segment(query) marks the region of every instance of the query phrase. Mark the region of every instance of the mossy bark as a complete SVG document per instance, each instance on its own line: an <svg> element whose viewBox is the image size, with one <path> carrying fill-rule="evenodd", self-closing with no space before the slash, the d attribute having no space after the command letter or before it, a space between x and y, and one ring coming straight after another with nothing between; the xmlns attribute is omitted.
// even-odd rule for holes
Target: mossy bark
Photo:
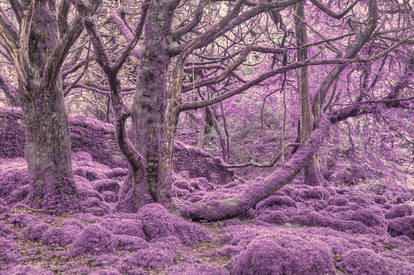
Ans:
<svg viewBox="0 0 414 275"><path fill-rule="evenodd" d="M44 69L48 59L58 45L58 24L52 7L48 6L47 1L37 1L34 7L34 13L28 43L27 53L29 65L21 64L15 64L24 73L20 75L20 96L24 117L26 142L25 147L25 155L31 180L29 195L25 202L33 207L51 210L57 214L77 209L79 205L72 169L70 140L68 126L68 119L64 108L63 93L59 76L56 80L46 81L44 75Z"/></svg>

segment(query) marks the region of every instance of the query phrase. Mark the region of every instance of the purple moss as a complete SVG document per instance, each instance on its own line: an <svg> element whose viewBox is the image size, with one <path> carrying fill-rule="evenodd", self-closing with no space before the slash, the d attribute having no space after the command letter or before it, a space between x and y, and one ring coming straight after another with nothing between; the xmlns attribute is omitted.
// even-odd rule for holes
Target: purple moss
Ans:
<svg viewBox="0 0 414 275"><path fill-rule="evenodd" d="M11 163L15 165L9 165L8 167L0 169L0 198L7 198L17 188L29 184L30 179L29 181L27 166L19 163Z"/></svg>
<svg viewBox="0 0 414 275"><path fill-rule="evenodd" d="M132 236L126 235L115 235L114 238L114 248L117 250L136 251L140 249L146 248L148 247L148 243L143 239L139 237Z"/></svg>
<svg viewBox="0 0 414 275"><path fill-rule="evenodd" d="M115 203L118 199L118 198L117 194L111 191L104 191L102 194L104 201L108 203Z"/></svg>
<svg viewBox="0 0 414 275"><path fill-rule="evenodd" d="M346 219L357 221L358 221L369 227L376 226L377 226L385 228L387 224L386 220L379 214L370 209L358 209L360 210L345 212L343 216Z"/></svg>
<svg viewBox="0 0 414 275"><path fill-rule="evenodd" d="M92 157L89 152L77 151L79 152L72 153L72 161L78 162L79 161L92 161Z"/></svg>
<svg viewBox="0 0 414 275"><path fill-rule="evenodd" d="M281 211L263 210L265 211L262 211L257 219L258 220L263 221L268 223L277 224L284 224L288 219L288 217Z"/></svg>
<svg viewBox="0 0 414 275"><path fill-rule="evenodd" d="M121 273L120 273L115 269L98 269L88 274L89 275L121 275Z"/></svg>
<svg viewBox="0 0 414 275"><path fill-rule="evenodd" d="M40 275L38 274L47 275L54 275L54 273L50 271L45 270L40 268L28 265L16 265L11 269L9 274L18 275Z"/></svg>
<svg viewBox="0 0 414 275"><path fill-rule="evenodd" d="M112 254L108 254L98 255L91 264L95 267L102 267L110 265L113 265L117 263L119 259L118 256L111 253Z"/></svg>
<svg viewBox="0 0 414 275"><path fill-rule="evenodd" d="M274 206L291 207L296 207L296 204L294 200L289 197L285 196L283 196L273 195L264 200L260 202L256 205L256 210L258 210L258 211L264 208L269 208Z"/></svg>
<svg viewBox="0 0 414 275"><path fill-rule="evenodd" d="M26 198L29 193L29 186L28 184L26 185L20 186L11 192L11 194L6 198L7 202L9 205L17 203L22 201Z"/></svg>
<svg viewBox="0 0 414 275"><path fill-rule="evenodd" d="M177 180L174 184L177 188L185 190L190 191L190 192L194 190L193 189L189 182L185 180Z"/></svg>
<svg viewBox="0 0 414 275"><path fill-rule="evenodd" d="M145 233L144 234L143 224L141 220L137 219L133 220L134 219L124 219L120 221L119 221L114 224L112 232L115 234L126 235L139 237L145 239L147 239L147 237Z"/></svg>
<svg viewBox="0 0 414 275"><path fill-rule="evenodd" d="M387 201L385 197L383 196L377 195L373 195L372 198L373 199L375 203L380 204L385 204Z"/></svg>
<svg viewBox="0 0 414 275"><path fill-rule="evenodd" d="M130 256L130 260L129 260L131 264L138 265L144 268L163 269L174 264L174 252L170 250L167 250L155 247L149 247L142 249L138 250L137 252Z"/></svg>
<svg viewBox="0 0 414 275"><path fill-rule="evenodd" d="M77 227L77 228L82 230L84 227L78 220L74 219L69 219L67 220L66 220L62 222L62 226L70 226Z"/></svg>
<svg viewBox="0 0 414 275"><path fill-rule="evenodd" d="M397 205L392 207L385 215L385 218L388 219L393 219L398 217L402 217L412 215L414 212L414 207L410 205L406 204L400 204L402 205Z"/></svg>
<svg viewBox="0 0 414 275"><path fill-rule="evenodd" d="M22 259L20 255L16 253L18 248L18 247L13 241L0 237L0 263L3 264L8 264L17 262Z"/></svg>
<svg viewBox="0 0 414 275"><path fill-rule="evenodd" d="M0 221L0 237L21 237L21 238L23 237L22 234L19 233L14 230L5 224Z"/></svg>
<svg viewBox="0 0 414 275"><path fill-rule="evenodd" d="M153 247L157 247L162 249L173 250L177 249L182 247L182 241L176 237L171 235L171 236L160 237L160 238L153 240L153 242L151 243Z"/></svg>
<svg viewBox="0 0 414 275"><path fill-rule="evenodd" d="M42 222L32 222L34 223L30 223L26 228L26 235L29 240L34 241L40 240L43 234L49 227L46 223Z"/></svg>
<svg viewBox="0 0 414 275"><path fill-rule="evenodd" d="M400 266L396 263L379 255L368 249L360 248L362 249L353 249L344 253L341 257L341 261L336 265L340 270L346 272L346 274L365 274L369 275L386 274L408 274L410 273L403 272L404 266Z"/></svg>
<svg viewBox="0 0 414 275"><path fill-rule="evenodd" d="M411 239L414 240L414 216L408 216L404 217L401 217L389 220L388 227L388 231L390 235L394 237L395 236L405 235Z"/></svg>
<svg viewBox="0 0 414 275"><path fill-rule="evenodd" d="M199 178L195 178L190 181L190 186L191 184L192 189L197 190L207 191L211 191L215 188L214 187L211 183L209 183L207 179L203 177L197 177Z"/></svg>
<svg viewBox="0 0 414 275"><path fill-rule="evenodd" d="M103 200L102 195L98 192L94 190L93 189L89 182L77 176L75 176L75 180L78 193L80 200L85 200L90 197L95 197L99 199L99 200Z"/></svg>
<svg viewBox="0 0 414 275"><path fill-rule="evenodd" d="M201 275L224 275L228 274L225 270L220 267L216 265L206 263L202 263L188 264L185 263L174 266L168 274L169 275L196 275L194 274Z"/></svg>
<svg viewBox="0 0 414 275"><path fill-rule="evenodd" d="M104 191L111 191L117 194L118 194L120 188L120 184L117 180L109 179L103 179L99 180L96 180L91 183L93 186L94 190L99 191L97 192L101 193Z"/></svg>
<svg viewBox="0 0 414 275"><path fill-rule="evenodd" d="M329 203L332 205L339 206L343 206L347 204L348 202L348 200L342 196L337 195L339 196L334 196L334 197L330 199Z"/></svg>
<svg viewBox="0 0 414 275"><path fill-rule="evenodd" d="M83 200L81 204L84 211L87 212L91 213L97 216L102 216L106 214L110 213L110 208L108 204L95 197L89 197L85 200Z"/></svg>
<svg viewBox="0 0 414 275"><path fill-rule="evenodd" d="M324 200L328 200L330 197L331 196L329 191L322 187L315 187L305 190L302 191L302 195L303 199L308 200L313 199Z"/></svg>
<svg viewBox="0 0 414 275"><path fill-rule="evenodd" d="M73 169L74 175L77 175L82 177L90 181L92 181L104 179L106 178L105 174L98 172L96 168L92 167L77 167Z"/></svg>
<svg viewBox="0 0 414 275"><path fill-rule="evenodd" d="M69 251L69 255L75 256L85 254L98 255L107 253L111 253L114 251L113 244L113 237L112 233L103 227L99 225L95 224L91 224L86 227L80 234L78 234Z"/></svg>
<svg viewBox="0 0 414 275"><path fill-rule="evenodd" d="M191 193L187 190L183 190L185 189L178 188L175 186L173 186L171 190L172 193L174 197L184 197L189 195Z"/></svg>
<svg viewBox="0 0 414 275"><path fill-rule="evenodd" d="M134 262L134 260L132 256L128 256L121 259L119 264L118 264L117 268L122 274L135 275L146 275L143 268L141 267L137 267L137 266Z"/></svg>
<svg viewBox="0 0 414 275"><path fill-rule="evenodd" d="M161 237L173 235L179 238L184 243L188 245L196 244L200 242L213 239L212 238L211 234L204 228L197 224L189 222L171 213L160 204L153 203L151 204L147 204L139 209L137 215L140 220L142 220L144 232L151 239L156 239Z"/></svg>
<svg viewBox="0 0 414 275"><path fill-rule="evenodd" d="M75 226L70 226L56 227L52 226L42 233L41 242L45 244L53 244L59 246L66 246L70 244L74 241L74 237L82 231L77 227Z"/></svg>
<svg viewBox="0 0 414 275"><path fill-rule="evenodd" d="M117 167L118 168L114 168L105 173L106 177L110 179L118 178L126 176L128 173L128 169Z"/></svg>
<svg viewBox="0 0 414 275"><path fill-rule="evenodd" d="M245 275L268 274L335 274L333 256L330 248L323 243L315 240L310 241L289 235L282 236L273 236L261 237L254 240L247 246L246 250L242 251L233 261L228 264L232 267L231 274Z"/></svg>
<svg viewBox="0 0 414 275"><path fill-rule="evenodd" d="M349 196L349 200L350 202L354 202L364 207L368 205L370 202L370 200L365 196L358 194L353 194Z"/></svg>

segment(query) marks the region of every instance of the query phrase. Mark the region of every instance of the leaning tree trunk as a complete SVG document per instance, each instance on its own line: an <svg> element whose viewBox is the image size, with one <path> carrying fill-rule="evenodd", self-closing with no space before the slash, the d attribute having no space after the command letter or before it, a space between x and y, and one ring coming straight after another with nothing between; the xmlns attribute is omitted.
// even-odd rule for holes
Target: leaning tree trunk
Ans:
<svg viewBox="0 0 414 275"><path fill-rule="evenodd" d="M297 76L300 104L300 124L299 135L300 143L304 143L308 139L312 132L313 125L312 120L312 114L309 91L308 72L308 68L305 66L298 69ZM297 47L298 47L297 52L298 62L308 59L307 48L303 46L307 43L307 33L305 21L305 15L304 2L298 2L295 7L295 24ZM316 155L310 157L308 164L304 167L304 183L307 185L320 185L321 177Z"/></svg>
<svg viewBox="0 0 414 275"><path fill-rule="evenodd" d="M246 185L241 192L229 192L229 190L224 188L222 191L217 191L211 196L191 204L180 207L180 212L184 217L198 220L202 219L212 221L226 219L244 215L249 209L253 207L259 202L268 197L284 186L290 183L293 178L302 170L309 160L318 150L328 136L332 121L336 121L333 118L326 116L321 118L318 128L313 131L306 143L301 144L299 148L289 160L281 167L276 170L265 179L264 182L255 183L254 185Z"/></svg>
<svg viewBox="0 0 414 275"><path fill-rule="evenodd" d="M28 37L28 47L25 53L28 58L28 64L15 62L16 69L21 71L19 80L22 89L19 88L22 107L24 115L26 143L25 148L25 155L28 166L29 174L31 178L29 195L25 202L33 207L51 210L57 214L77 209L79 205L77 193L72 170L70 141L67 116L64 109L63 94L59 79L58 71L51 72L51 74L57 73L58 77L49 79L45 75L46 63L58 45L58 24L53 9L46 0L36 1L30 33ZM60 66L56 65L55 69L60 71ZM16 58L21 61L25 59Z"/></svg>

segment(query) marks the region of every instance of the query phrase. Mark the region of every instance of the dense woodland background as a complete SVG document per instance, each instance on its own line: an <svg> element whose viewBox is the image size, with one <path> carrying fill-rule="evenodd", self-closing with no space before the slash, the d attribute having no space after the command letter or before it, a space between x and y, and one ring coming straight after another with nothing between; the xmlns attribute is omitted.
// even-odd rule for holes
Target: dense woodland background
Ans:
<svg viewBox="0 0 414 275"><path fill-rule="evenodd" d="M180 0L109 1L55 0L0 0L0 246L0 272L14 274L211 274L414 274L414 2L410 0L288 0L284 1Z"/></svg>

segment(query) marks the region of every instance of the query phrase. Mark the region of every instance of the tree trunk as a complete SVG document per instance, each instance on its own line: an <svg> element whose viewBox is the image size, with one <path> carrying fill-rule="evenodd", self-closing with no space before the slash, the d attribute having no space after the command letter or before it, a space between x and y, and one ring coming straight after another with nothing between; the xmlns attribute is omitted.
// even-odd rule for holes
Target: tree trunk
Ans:
<svg viewBox="0 0 414 275"><path fill-rule="evenodd" d="M132 136L135 148L146 160L146 167L145 172L128 178L135 181L126 184L121 193L121 198L127 194L133 194L127 187L141 190L141 195L127 200L135 200L136 206L128 210L123 206L124 211L134 211L142 202L147 200L145 193L150 195L152 201L161 203L168 208L172 208L171 188L172 156L176 123L166 112L168 99L167 87L168 69L170 62L170 57L167 52L170 34L172 14L166 1L157 0L152 2L147 18L144 31L144 38L136 94L134 98L132 109L133 131Z"/></svg>
<svg viewBox="0 0 414 275"><path fill-rule="evenodd" d="M63 97L63 92L58 78L48 83L44 78L44 70L47 60L53 52L57 45L58 33L58 27L56 19L46 1L37 1L34 8L34 14L28 44L28 52L29 68L23 64L14 64L23 71L26 77L19 79L22 88L20 96L24 115L26 143L25 148L25 155L31 180L29 195L25 202L33 207L47 209L58 214L78 209L79 205L77 193L72 170L70 141L67 116L64 108Z"/></svg>
<svg viewBox="0 0 414 275"><path fill-rule="evenodd" d="M297 76L300 104L300 131L299 135L300 143L305 143L311 134L313 126L312 119L312 114L309 91L308 74L308 69L306 66L298 69ZM298 62L308 59L307 48L303 47L307 42L307 33L305 21L305 17L304 2L300 2L295 5L295 24L297 47L298 47L297 52ZM304 171L304 183L307 185L320 185L321 177L316 154L309 159L308 165L305 166Z"/></svg>
<svg viewBox="0 0 414 275"><path fill-rule="evenodd" d="M227 189L224 189L223 192L217 191L209 197L203 199L192 204L180 207L180 212L184 217L198 220L203 219L211 221L233 218L244 214L258 203L291 182L291 181L307 164L309 160L318 150L327 136L328 137L332 119L328 117L322 117L318 128L314 130L306 143L300 145L298 150L294 154L286 163L271 174L262 182L251 185L245 185L243 190L239 190L231 192Z"/></svg>

